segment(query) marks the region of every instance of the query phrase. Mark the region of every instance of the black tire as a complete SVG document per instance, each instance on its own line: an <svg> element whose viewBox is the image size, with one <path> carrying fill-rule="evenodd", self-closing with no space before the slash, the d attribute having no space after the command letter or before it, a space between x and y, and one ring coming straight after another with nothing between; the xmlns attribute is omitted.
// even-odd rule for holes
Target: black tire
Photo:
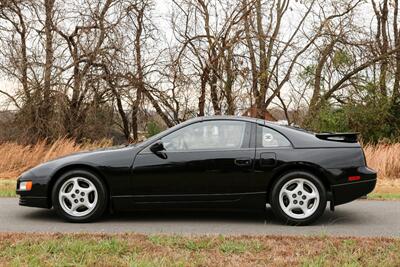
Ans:
<svg viewBox="0 0 400 267"><path fill-rule="evenodd" d="M54 209L58 215L67 221L77 223L82 223L94 221L101 217L104 213L107 207L108 199L108 195L106 187L102 181L94 174L88 171L84 170L73 170L65 173L60 176L55 183L52 192L52 201ZM88 214L84 216L73 216L64 211L60 204L58 195L61 188L65 181L74 177L82 177L87 179L93 183L96 188L98 196L97 204L92 211Z"/></svg>
<svg viewBox="0 0 400 267"><path fill-rule="evenodd" d="M308 225L314 222L321 217L324 212L326 208L327 202L327 197L326 190L324 186L320 180L312 174L304 171L294 171L285 174L278 178L276 182L274 183L270 192L270 202L273 212L277 218L286 224L293 225ZM308 217L302 219L294 218L285 213L280 204L279 197L280 192L283 186L288 182L297 178L301 178L306 180L310 182L317 188L319 195L320 200L318 206L314 212Z"/></svg>

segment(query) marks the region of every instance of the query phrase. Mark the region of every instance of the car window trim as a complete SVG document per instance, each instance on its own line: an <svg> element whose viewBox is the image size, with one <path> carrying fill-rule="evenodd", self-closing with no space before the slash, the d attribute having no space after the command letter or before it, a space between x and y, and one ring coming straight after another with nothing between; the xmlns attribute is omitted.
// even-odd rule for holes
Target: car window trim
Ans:
<svg viewBox="0 0 400 267"><path fill-rule="evenodd" d="M234 149L221 149L217 150L211 149L198 150L184 151L166 151L166 153L189 153L208 152L235 152L248 151L252 151L255 149L253 148L236 148ZM149 154L154 154L150 151L143 151L139 152L140 155Z"/></svg>

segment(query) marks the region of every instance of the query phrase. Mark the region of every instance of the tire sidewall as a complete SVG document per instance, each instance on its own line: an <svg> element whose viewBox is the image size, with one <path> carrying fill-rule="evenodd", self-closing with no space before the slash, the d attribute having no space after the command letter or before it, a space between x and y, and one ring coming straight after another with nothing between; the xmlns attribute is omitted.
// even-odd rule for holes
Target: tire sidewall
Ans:
<svg viewBox="0 0 400 267"><path fill-rule="evenodd" d="M287 224L294 225L307 225L317 220L324 212L326 208L327 202L327 196L325 187L319 179L310 173L302 171L295 171L284 174L280 177L273 186L270 197L270 203L273 211L276 216L282 221ZM289 181L296 178L301 178L305 179L314 184L317 189L320 196L318 207L312 215L308 217L303 219L299 219L293 218L286 214L282 209L280 205L279 196L281 188Z"/></svg>
<svg viewBox="0 0 400 267"><path fill-rule="evenodd" d="M70 222L87 222L92 221L100 217L104 212L106 208L107 204L107 192L103 182L95 175L93 173L83 170L75 170L64 173L55 183L52 192L52 200L53 206L55 210L61 217ZM63 184L69 179L75 177L81 177L85 178L89 180L93 183L96 188L98 196L98 201L96 206L93 211L86 215L81 217L76 217L69 214L64 211L59 202L59 192Z"/></svg>

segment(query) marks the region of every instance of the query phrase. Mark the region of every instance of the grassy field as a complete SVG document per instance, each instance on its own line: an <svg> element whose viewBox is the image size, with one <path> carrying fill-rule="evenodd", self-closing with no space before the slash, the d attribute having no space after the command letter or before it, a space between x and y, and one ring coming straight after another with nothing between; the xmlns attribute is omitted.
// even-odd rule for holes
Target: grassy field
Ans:
<svg viewBox="0 0 400 267"><path fill-rule="evenodd" d="M400 200L400 193L385 193L373 192L367 196L367 199L382 200Z"/></svg>
<svg viewBox="0 0 400 267"><path fill-rule="evenodd" d="M239 236L235 237L211 236L183 236L124 234L113 235L97 234L37 234L31 235L2 233L0 237L0 265L61 266L166 266L284 266L400 266L400 240L381 238L354 238L312 237Z"/></svg>
<svg viewBox="0 0 400 267"><path fill-rule="evenodd" d="M393 144L385 144L371 145L367 145L363 147L367 162L370 167L377 171L380 179L389 180L400 179L400 143Z"/></svg>
<svg viewBox="0 0 400 267"><path fill-rule="evenodd" d="M0 179L0 197L12 197L16 196L16 192L15 194L16 188L16 180L14 179Z"/></svg>
<svg viewBox="0 0 400 267"><path fill-rule="evenodd" d="M382 199L399 200L400 198L400 179L378 179L377 185L374 191L370 194L368 196L369 199Z"/></svg>

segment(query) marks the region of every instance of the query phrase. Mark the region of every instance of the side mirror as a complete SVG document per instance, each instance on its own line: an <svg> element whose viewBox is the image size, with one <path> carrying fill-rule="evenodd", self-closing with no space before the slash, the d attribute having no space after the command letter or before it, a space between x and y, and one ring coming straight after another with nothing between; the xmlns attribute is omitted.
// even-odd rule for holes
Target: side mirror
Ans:
<svg viewBox="0 0 400 267"><path fill-rule="evenodd" d="M163 151L165 151L165 149L162 142L160 141L158 141L156 142L150 146L150 151L157 155L158 156L163 159L165 159L167 158L167 154Z"/></svg>

